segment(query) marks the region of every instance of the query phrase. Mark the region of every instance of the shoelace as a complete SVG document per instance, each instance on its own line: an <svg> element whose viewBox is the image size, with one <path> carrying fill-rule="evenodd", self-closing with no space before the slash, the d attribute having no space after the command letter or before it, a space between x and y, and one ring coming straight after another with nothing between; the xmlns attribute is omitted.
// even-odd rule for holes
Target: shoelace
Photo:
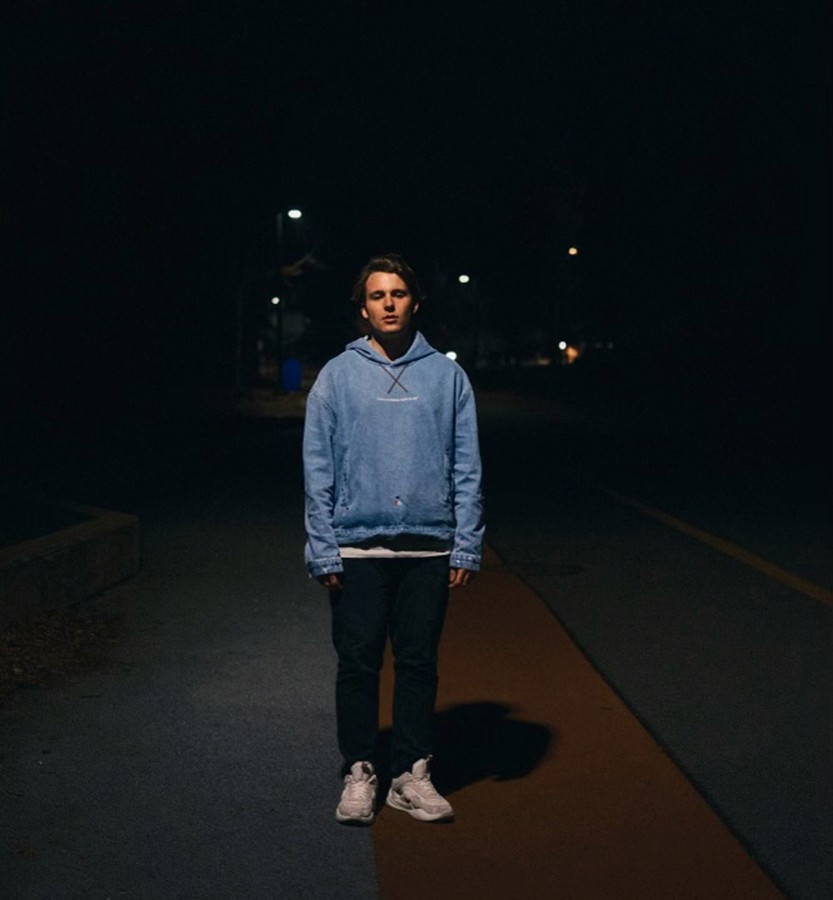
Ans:
<svg viewBox="0 0 833 900"><path fill-rule="evenodd" d="M372 793L373 785L370 779L357 779L352 776L348 776L346 784L348 799L353 800L364 800Z"/></svg>
<svg viewBox="0 0 833 900"><path fill-rule="evenodd" d="M432 799L442 799L440 795L435 788L428 775L425 775L417 777L413 777L409 785L418 785L417 792L425 798Z"/></svg>

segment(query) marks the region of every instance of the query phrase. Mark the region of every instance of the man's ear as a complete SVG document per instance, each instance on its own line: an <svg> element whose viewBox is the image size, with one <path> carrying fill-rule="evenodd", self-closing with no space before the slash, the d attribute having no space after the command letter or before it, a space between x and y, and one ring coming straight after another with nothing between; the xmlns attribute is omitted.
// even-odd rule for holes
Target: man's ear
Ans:
<svg viewBox="0 0 833 900"><path fill-rule="evenodd" d="M412 310L412 314L414 314L418 312L419 308L419 303L417 300L413 305Z"/></svg>
<svg viewBox="0 0 833 900"><path fill-rule="evenodd" d="M361 316L365 319L369 318L368 314L364 305L363 304L360 308L360 312Z"/></svg>

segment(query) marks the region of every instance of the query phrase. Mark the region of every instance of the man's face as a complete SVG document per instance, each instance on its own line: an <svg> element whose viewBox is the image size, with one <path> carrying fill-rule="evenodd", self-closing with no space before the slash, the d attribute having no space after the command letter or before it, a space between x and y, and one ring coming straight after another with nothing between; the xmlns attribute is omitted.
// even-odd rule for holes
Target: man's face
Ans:
<svg viewBox="0 0 833 900"><path fill-rule="evenodd" d="M361 310L361 315L368 323L374 335L384 336L405 333L411 331L413 314L418 310L418 304L413 299L405 282L397 274L382 272L372 272L367 281L365 287L365 302Z"/></svg>

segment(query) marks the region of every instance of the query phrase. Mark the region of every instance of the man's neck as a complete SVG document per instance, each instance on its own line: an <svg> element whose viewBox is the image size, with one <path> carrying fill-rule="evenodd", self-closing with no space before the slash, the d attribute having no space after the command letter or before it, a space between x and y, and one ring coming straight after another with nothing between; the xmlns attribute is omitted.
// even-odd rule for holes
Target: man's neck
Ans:
<svg viewBox="0 0 833 900"><path fill-rule="evenodd" d="M405 354L410 347L414 337L414 330L394 335L382 335L372 334L369 339L371 346L390 361L394 361Z"/></svg>

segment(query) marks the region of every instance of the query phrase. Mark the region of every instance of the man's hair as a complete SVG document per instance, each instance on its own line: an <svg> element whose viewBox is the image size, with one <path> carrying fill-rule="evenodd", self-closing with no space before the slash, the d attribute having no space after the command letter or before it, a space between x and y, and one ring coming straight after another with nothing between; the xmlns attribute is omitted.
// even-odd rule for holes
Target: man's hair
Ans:
<svg viewBox="0 0 833 900"><path fill-rule="evenodd" d="M405 260L400 255L393 253L387 253L372 257L361 270L354 285L352 293L352 299L358 310L364 305L366 296L366 284L370 276L376 272L382 272L394 274L400 277L405 283L413 300L417 303L422 301L422 294L415 273Z"/></svg>

